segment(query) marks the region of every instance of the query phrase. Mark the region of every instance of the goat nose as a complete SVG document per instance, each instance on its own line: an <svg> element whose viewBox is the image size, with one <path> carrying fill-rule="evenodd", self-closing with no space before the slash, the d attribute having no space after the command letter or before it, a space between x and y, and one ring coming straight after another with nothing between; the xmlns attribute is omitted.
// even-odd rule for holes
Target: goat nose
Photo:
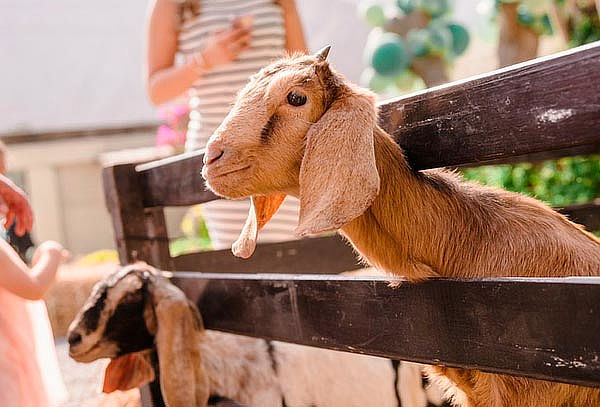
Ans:
<svg viewBox="0 0 600 407"><path fill-rule="evenodd" d="M219 146L214 144L207 146L207 147L203 160L203 161L205 165L209 165L215 162L221 158L224 154L224 150Z"/></svg>
<svg viewBox="0 0 600 407"><path fill-rule="evenodd" d="M68 337L68 342L70 346L75 346L82 342L82 338L81 334L74 332L72 332Z"/></svg>

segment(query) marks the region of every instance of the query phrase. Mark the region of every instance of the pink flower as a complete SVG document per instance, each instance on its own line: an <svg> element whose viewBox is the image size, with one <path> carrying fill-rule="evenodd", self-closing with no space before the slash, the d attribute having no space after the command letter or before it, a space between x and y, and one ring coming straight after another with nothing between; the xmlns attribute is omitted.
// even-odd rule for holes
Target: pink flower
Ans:
<svg viewBox="0 0 600 407"><path fill-rule="evenodd" d="M165 123L158 127L156 138L156 145L161 146L166 145L181 146L185 144L185 138L189 116L189 110L188 106L184 104L166 106L159 110L158 114L159 118Z"/></svg>

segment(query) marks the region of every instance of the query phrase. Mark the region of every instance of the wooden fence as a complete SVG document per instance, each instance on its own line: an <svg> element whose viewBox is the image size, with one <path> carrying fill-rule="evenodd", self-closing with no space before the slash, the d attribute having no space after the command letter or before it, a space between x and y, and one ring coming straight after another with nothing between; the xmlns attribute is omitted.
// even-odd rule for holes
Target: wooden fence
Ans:
<svg viewBox="0 0 600 407"><path fill-rule="evenodd" d="M202 151L141 165L121 165L104 169L106 202L111 213L121 262L144 260L157 267L173 272L173 280L198 304L208 328L245 335L426 363L468 368L590 386L600 387L600 278L437 280L391 288L382 278L356 278L331 275L359 268L351 249L337 236L259 245L253 257L245 261L232 256L229 250L170 256L163 207L191 205L211 201L217 197L205 190L201 176ZM600 41L586 46L385 102L380 107L380 125L394 136L415 168L422 169L445 166L469 166L539 160L600 152ZM600 202L561 208L562 212L591 230L600 230ZM146 405L163 405L156 382L143 394Z"/></svg>

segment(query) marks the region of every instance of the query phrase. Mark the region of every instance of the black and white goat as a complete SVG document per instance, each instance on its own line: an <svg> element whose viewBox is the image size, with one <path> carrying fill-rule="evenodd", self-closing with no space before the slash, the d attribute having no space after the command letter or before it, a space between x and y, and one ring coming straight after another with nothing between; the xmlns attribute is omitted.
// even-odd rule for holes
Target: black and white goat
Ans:
<svg viewBox="0 0 600 407"><path fill-rule="evenodd" d="M346 353L204 330L199 312L183 293L155 270L144 264L135 264L116 271L97 284L87 302L71 325L69 332L70 356L80 362L89 362L102 358L112 358L106 370L104 392L130 389L155 379L150 360L153 348L157 350L162 394L168 407L206 406L208 400L229 399L248 407L422 407L443 405L441 394L437 388L423 385L421 366L406 362L398 362L376 357Z"/></svg>

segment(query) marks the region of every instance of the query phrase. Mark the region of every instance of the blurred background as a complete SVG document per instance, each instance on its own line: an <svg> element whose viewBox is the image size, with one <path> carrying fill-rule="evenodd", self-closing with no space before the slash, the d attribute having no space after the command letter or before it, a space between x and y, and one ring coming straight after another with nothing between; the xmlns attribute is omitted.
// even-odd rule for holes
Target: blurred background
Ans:
<svg viewBox="0 0 600 407"><path fill-rule="evenodd" d="M101 167L110 163L149 160L181 151L187 112L185 102L156 109L149 104L142 80L146 0L114 1L86 4L70 0L9 2L2 0L0 17L2 68L0 80L0 137L8 146L8 167L10 176L28 192L37 218L34 234L36 240L54 239L62 242L77 255L114 247L109 218L104 206L101 184ZM370 1L336 0L327 1L301 0L297 4L310 51L328 44L333 46L330 56L333 65L350 79L374 90L384 99L477 74L600 39L597 10L594 0L526 0L520 1L478 0L374 0ZM598 196L598 162L570 159L563 162L466 171L468 176L485 182L525 191L556 205L592 200ZM170 228L174 235L185 235L179 226L183 210L175 210L170 217ZM183 229L189 234L202 234L202 227L188 222ZM186 249L188 244L180 242L174 250Z"/></svg>
<svg viewBox="0 0 600 407"><path fill-rule="evenodd" d="M101 172L103 166L125 162L143 162L183 152L188 111L185 101L154 108L149 103L143 81L145 21L149 1L143 0L88 2L27 0L16 1L0 0L0 138L7 146L8 175L28 193L36 218L33 241L60 240L75 256L47 300L56 336L62 336L77 307L87 295L91 284L117 262L110 218L104 206ZM382 100L406 94L600 40L599 0L296 0L309 49L313 52L326 45L333 45L329 59L334 67L352 80L374 90ZM593 201L600 197L600 156L585 156L546 162L474 168L462 170L467 178L536 196L554 206ZM172 253L211 248L199 207L170 209L167 214ZM70 405L82 405L76 398L87 390L78 389Z"/></svg>

